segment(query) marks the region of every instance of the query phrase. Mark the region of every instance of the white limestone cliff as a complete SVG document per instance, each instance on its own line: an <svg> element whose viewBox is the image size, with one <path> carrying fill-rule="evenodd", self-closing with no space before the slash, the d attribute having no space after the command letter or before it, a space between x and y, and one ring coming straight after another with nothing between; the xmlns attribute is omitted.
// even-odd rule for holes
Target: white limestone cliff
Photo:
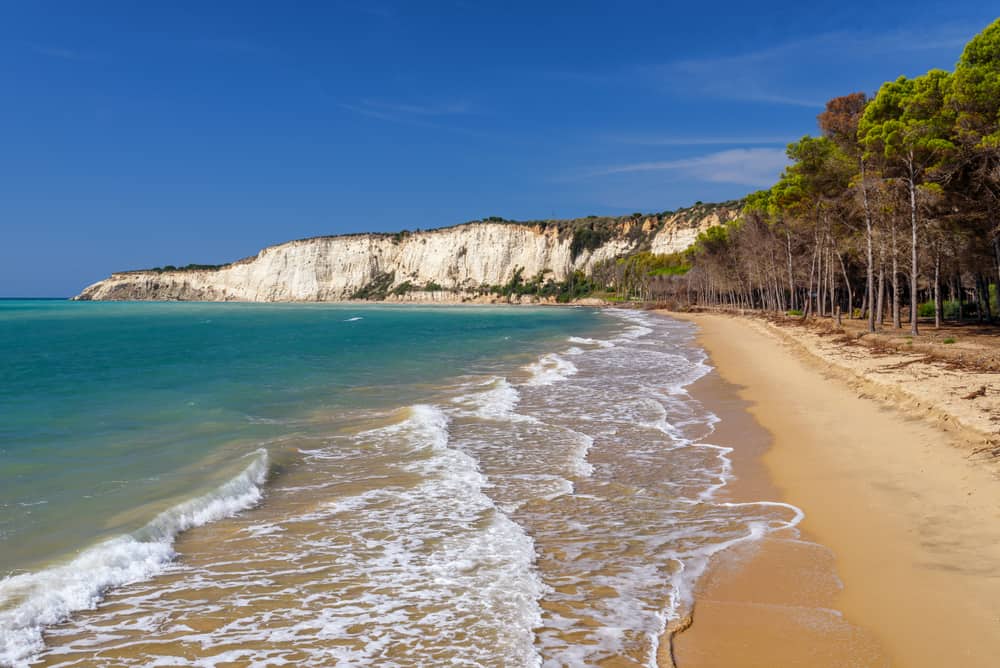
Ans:
<svg viewBox="0 0 1000 668"><path fill-rule="evenodd" d="M699 212L693 208L661 217L621 219L606 226L600 244L591 249L573 250L574 228L555 223L525 224L501 222L474 222L443 229L393 235L363 234L298 240L266 248L251 258L214 268L120 272L85 289L76 300L191 300L214 301L341 301L375 296L403 301L489 301L489 287L507 284L519 270L525 279L541 275L560 282L576 271L590 272L595 263L644 249L667 254L690 246L699 231L733 218L738 209L722 206ZM588 223L575 220L577 227Z"/></svg>

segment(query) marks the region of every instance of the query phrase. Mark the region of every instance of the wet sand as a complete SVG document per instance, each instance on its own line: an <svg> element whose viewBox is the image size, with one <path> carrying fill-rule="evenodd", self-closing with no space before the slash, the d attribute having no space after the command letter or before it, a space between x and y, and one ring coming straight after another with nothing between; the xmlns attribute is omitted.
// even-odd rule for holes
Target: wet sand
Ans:
<svg viewBox="0 0 1000 668"><path fill-rule="evenodd" d="M794 531L774 532L764 539L734 547L717 556L698 586L692 626L673 638L673 656L669 656L670 642L664 638L658 664L663 667L696 668L726 666L756 666L771 668L787 666L830 668L854 665L885 665L884 655L871 633L844 619L834 602L840 586L831 549ZM735 476L719 494L720 500L739 502L783 499L762 460L772 441L770 433L760 426L748 410L751 404L739 395L739 387L725 380L717 369L688 388L691 394L709 407L721 419L708 442L734 448L731 457Z"/></svg>
<svg viewBox="0 0 1000 668"><path fill-rule="evenodd" d="M719 444L740 446L733 454L737 479L725 490L734 500L774 498L800 506L806 514L799 536L774 534L762 541L734 548L717 560L698 586L692 627L674 638L674 657L679 668L718 666L994 666L1000 653L1000 486L988 469L969 461L947 432L866 397L825 372L819 361L734 317L701 315L689 317L701 327L699 339L717 370L694 386L691 392L724 418L712 440Z"/></svg>

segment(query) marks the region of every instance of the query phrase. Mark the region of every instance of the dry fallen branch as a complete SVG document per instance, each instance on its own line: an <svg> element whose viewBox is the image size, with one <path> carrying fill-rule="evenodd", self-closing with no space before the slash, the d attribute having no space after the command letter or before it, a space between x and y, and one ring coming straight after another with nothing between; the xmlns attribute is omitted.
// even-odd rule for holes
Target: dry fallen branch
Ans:
<svg viewBox="0 0 1000 668"><path fill-rule="evenodd" d="M1000 447L996 447L994 443L987 446L975 449L969 454L969 458L973 458L979 455L985 455L994 458L1000 457Z"/></svg>
<svg viewBox="0 0 1000 668"><path fill-rule="evenodd" d="M972 392L962 397L962 398L966 400L970 400L974 399L978 397L985 396L986 392L986 387L985 385Z"/></svg>

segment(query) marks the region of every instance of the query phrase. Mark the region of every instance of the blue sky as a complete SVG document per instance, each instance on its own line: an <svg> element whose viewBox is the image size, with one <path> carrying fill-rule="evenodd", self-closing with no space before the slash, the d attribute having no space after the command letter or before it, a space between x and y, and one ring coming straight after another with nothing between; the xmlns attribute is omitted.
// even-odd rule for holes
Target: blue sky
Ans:
<svg viewBox="0 0 1000 668"><path fill-rule="evenodd" d="M293 238L350 232L430 228L493 215L522 219L659 211L704 201L735 198L770 183L781 170L785 143L815 130L815 117L827 98L857 90L874 91L883 80L954 65L964 43L996 17L982 1L915 4L900 2L780 3L548 2L172 2L0 2L0 296L68 296L115 270L167 264L220 263L253 254L261 247Z"/></svg>

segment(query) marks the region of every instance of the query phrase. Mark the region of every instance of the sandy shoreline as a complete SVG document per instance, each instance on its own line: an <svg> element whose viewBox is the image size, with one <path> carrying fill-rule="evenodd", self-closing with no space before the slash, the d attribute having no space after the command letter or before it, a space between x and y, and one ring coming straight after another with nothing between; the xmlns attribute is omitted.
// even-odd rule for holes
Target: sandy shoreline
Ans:
<svg viewBox="0 0 1000 668"><path fill-rule="evenodd" d="M716 562L699 586L693 626L674 639L674 655L679 668L698 666L994 666L1000 653L1000 487L991 469L968 459L968 443L956 443L957 435L862 395L797 344L774 336L746 321L726 316L700 315L688 317L700 326L699 339L717 370L691 391L724 417L713 443L741 445L735 467L738 479L724 492L735 500L773 498L800 506L806 513L799 537L774 535L765 541L732 550ZM739 419L747 408L754 420Z"/></svg>

